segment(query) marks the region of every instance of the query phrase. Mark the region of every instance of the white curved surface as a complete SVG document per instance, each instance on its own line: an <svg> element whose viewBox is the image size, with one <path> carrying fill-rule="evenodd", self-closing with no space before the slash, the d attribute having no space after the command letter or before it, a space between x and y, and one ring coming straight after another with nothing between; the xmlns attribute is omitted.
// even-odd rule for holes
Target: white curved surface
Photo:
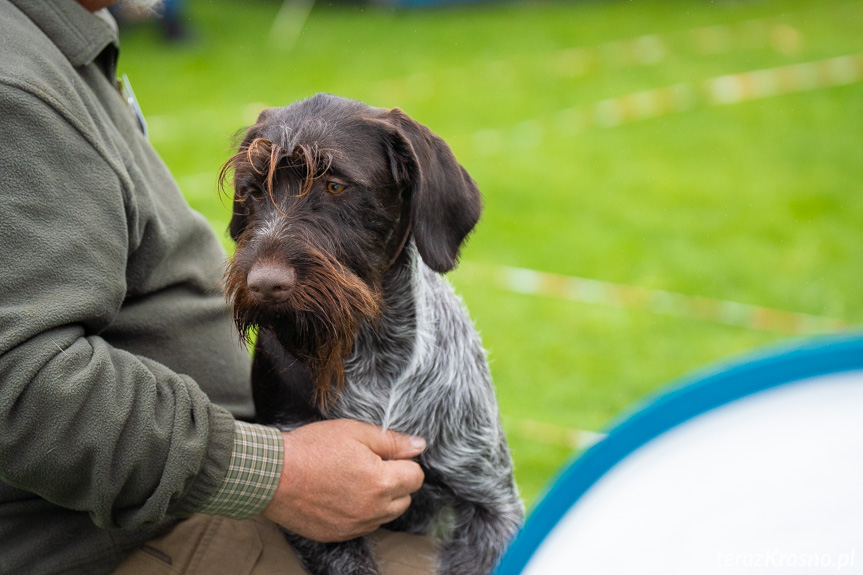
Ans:
<svg viewBox="0 0 863 575"><path fill-rule="evenodd" d="M863 370L799 381L763 391L701 414L645 444L604 475L565 515L535 553L523 573L529 575L583 574L698 575L737 573L863 573Z"/></svg>

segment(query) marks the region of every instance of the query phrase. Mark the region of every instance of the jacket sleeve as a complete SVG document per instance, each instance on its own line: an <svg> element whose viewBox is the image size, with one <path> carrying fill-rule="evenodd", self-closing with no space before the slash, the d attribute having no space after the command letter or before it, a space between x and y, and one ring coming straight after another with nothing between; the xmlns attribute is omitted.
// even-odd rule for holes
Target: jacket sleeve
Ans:
<svg viewBox="0 0 863 575"><path fill-rule="evenodd" d="M80 127L32 92L0 84L0 301L0 480L65 507L89 512L95 523L103 527L130 527L158 521L166 515L191 514L212 499L225 478L232 449L235 422L228 412L212 404L194 381L153 361L110 346L99 334L112 321L126 298L126 264L130 252L129 217L131 191L121 173Z"/></svg>

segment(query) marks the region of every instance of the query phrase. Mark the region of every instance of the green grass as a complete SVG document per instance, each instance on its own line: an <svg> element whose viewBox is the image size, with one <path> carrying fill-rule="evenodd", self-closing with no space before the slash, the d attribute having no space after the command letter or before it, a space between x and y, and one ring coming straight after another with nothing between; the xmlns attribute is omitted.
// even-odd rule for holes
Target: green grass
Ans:
<svg viewBox="0 0 863 575"><path fill-rule="evenodd" d="M151 139L180 182L189 200L222 234L230 213L215 187L216 176L238 130L252 122L261 107L283 105L323 90L381 106L398 106L445 138L485 192L485 217L464 252L464 259L489 265L506 265L838 318L856 325L863 320L863 196L860 183L863 176L863 83L854 83L723 106L697 105L688 111L610 128L561 124L559 112L574 107L590 108L602 99L683 83L699 88L709 78L863 52L863 3L844 0L735 2L685 1L485 4L413 11L321 4L315 7L293 47L270 40L270 28L281 3L274 1L190 1L196 42L180 47L163 44L152 27L140 26L124 31L121 70L129 74L151 126ZM519 420L539 421L566 428L599 430L663 385L695 369L786 338L782 334L655 314L642 309L617 308L513 293L455 272L451 278L470 308L488 349L523 494L529 504L572 451L564 442L524 433ZM658 34L668 52L654 65L625 65L613 41ZM733 35L711 36L722 50L702 50L693 29L728 24ZM589 48L587 61L572 48Z"/></svg>

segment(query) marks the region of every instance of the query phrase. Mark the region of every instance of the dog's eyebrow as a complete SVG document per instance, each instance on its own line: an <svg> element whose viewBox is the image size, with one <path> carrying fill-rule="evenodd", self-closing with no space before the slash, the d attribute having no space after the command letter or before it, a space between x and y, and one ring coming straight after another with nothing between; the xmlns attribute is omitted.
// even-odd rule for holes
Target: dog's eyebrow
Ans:
<svg viewBox="0 0 863 575"><path fill-rule="evenodd" d="M329 172L336 177L340 177L349 180L354 183L364 187L372 187L372 182L360 171L340 164L336 158L330 167Z"/></svg>

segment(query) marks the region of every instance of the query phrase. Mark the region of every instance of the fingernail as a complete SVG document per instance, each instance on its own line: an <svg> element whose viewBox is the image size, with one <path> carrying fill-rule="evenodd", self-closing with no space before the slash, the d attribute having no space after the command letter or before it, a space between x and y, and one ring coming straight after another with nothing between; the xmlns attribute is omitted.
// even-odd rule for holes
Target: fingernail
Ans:
<svg viewBox="0 0 863 575"><path fill-rule="evenodd" d="M416 449L422 451L427 447L427 443L425 439L421 437L417 436L413 436L411 439L411 445Z"/></svg>

